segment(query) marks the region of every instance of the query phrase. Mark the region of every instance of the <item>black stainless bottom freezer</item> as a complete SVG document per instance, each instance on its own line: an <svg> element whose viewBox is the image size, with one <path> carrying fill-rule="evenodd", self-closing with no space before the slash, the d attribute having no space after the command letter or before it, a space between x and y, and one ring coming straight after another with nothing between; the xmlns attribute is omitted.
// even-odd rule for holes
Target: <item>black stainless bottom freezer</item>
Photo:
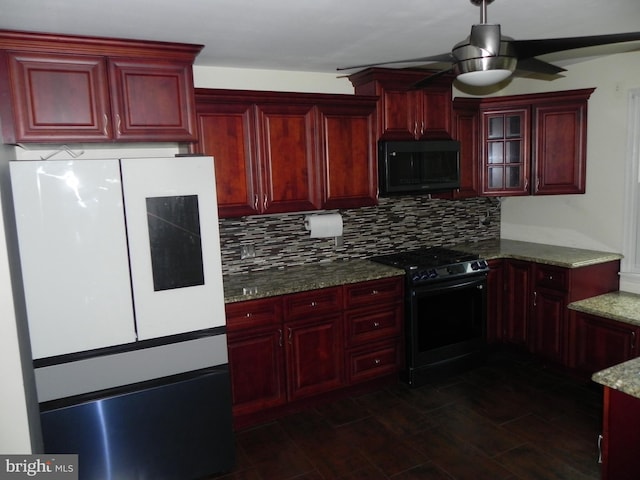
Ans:
<svg viewBox="0 0 640 480"><path fill-rule="evenodd" d="M191 480L230 470L234 462L234 444L233 440L228 365L219 365L214 367L137 384L135 389L124 387L102 397L63 406L53 402L42 405L41 419L46 453L73 453L79 455L79 479L85 480Z"/></svg>

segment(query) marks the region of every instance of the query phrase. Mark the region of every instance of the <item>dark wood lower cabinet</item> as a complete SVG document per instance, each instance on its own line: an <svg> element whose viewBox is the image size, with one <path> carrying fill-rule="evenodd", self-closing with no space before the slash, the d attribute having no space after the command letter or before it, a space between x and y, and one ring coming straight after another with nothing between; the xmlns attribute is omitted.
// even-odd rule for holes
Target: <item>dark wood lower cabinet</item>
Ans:
<svg viewBox="0 0 640 480"><path fill-rule="evenodd" d="M490 343L498 342L515 345L551 362L592 373L613 364L601 360L606 350L621 361L628 359L627 352L635 342L637 329L624 324L616 325L588 320L584 317L570 318L568 306L571 302L618 290L619 260L575 268L568 268L515 259L504 259L497 262L491 260L488 283L489 293L487 336ZM599 342L605 342L609 347L602 346Z"/></svg>
<svg viewBox="0 0 640 480"><path fill-rule="evenodd" d="M602 439L600 444L602 464L602 480L635 480L639 477L640 465L640 458L637 447L640 443L640 399L631 396L608 387L604 387L603 426Z"/></svg>
<svg viewBox="0 0 640 480"><path fill-rule="evenodd" d="M533 265L531 262L516 260L508 260L504 266L504 281L506 286L505 291L503 334L502 338L504 342L521 346L527 347L529 338L529 326L531 314L531 274Z"/></svg>
<svg viewBox="0 0 640 480"><path fill-rule="evenodd" d="M234 419L237 427L244 427L266 419L281 412L348 388L396 376L402 364L403 293L404 277L395 277L309 291L294 294L227 304L227 335Z"/></svg>
<svg viewBox="0 0 640 480"><path fill-rule="evenodd" d="M311 316L306 320L285 323L286 341L286 358L288 382L288 397L291 401L316 395L342 387L344 383L342 335L342 317L339 313L319 318L315 318Z"/></svg>
<svg viewBox="0 0 640 480"><path fill-rule="evenodd" d="M570 327L573 340L571 347L569 366L588 374L596 372L631 359L638 356L638 340L640 336L640 326L630 324L604 318L572 310L570 318Z"/></svg>

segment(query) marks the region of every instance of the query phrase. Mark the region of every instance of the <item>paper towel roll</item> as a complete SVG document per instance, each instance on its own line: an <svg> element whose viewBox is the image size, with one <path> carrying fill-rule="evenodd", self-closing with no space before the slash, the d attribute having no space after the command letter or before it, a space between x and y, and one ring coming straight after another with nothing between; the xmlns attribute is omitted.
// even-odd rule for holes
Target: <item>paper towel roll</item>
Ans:
<svg viewBox="0 0 640 480"><path fill-rule="evenodd" d="M341 214L337 213L332 214L312 215L307 215L304 222L306 230L310 231L310 237L313 238L339 237L343 235L343 222Z"/></svg>

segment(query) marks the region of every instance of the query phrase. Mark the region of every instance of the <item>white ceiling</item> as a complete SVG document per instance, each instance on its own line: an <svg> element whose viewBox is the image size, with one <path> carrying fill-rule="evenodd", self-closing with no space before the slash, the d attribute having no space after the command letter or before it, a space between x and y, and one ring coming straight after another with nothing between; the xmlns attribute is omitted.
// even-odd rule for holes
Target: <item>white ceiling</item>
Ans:
<svg viewBox="0 0 640 480"><path fill-rule="evenodd" d="M19 30L193 43L206 45L196 61L197 65L320 72L336 72L336 67L419 57L449 52L453 45L467 36L473 23L480 23L480 9L466 0L101 0L0 0L0 29ZM532 39L605 34L640 31L640 0L496 0L488 9L488 22L502 24L502 33L517 39ZM544 58L553 61L561 57L552 55Z"/></svg>

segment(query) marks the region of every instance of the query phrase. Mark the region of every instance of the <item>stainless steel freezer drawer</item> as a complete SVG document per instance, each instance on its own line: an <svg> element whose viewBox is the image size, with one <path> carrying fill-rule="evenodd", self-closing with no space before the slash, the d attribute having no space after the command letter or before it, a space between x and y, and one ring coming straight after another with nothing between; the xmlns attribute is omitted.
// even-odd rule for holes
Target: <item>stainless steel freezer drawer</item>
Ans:
<svg viewBox="0 0 640 480"><path fill-rule="evenodd" d="M190 373L138 384L136 390L109 392L104 396L59 407L61 401L49 402L42 405L41 420L46 453L73 453L79 455L79 471L81 480L182 480L199 478L232 469L235 457L233 440L228 366L224 365Z"/></svg>

